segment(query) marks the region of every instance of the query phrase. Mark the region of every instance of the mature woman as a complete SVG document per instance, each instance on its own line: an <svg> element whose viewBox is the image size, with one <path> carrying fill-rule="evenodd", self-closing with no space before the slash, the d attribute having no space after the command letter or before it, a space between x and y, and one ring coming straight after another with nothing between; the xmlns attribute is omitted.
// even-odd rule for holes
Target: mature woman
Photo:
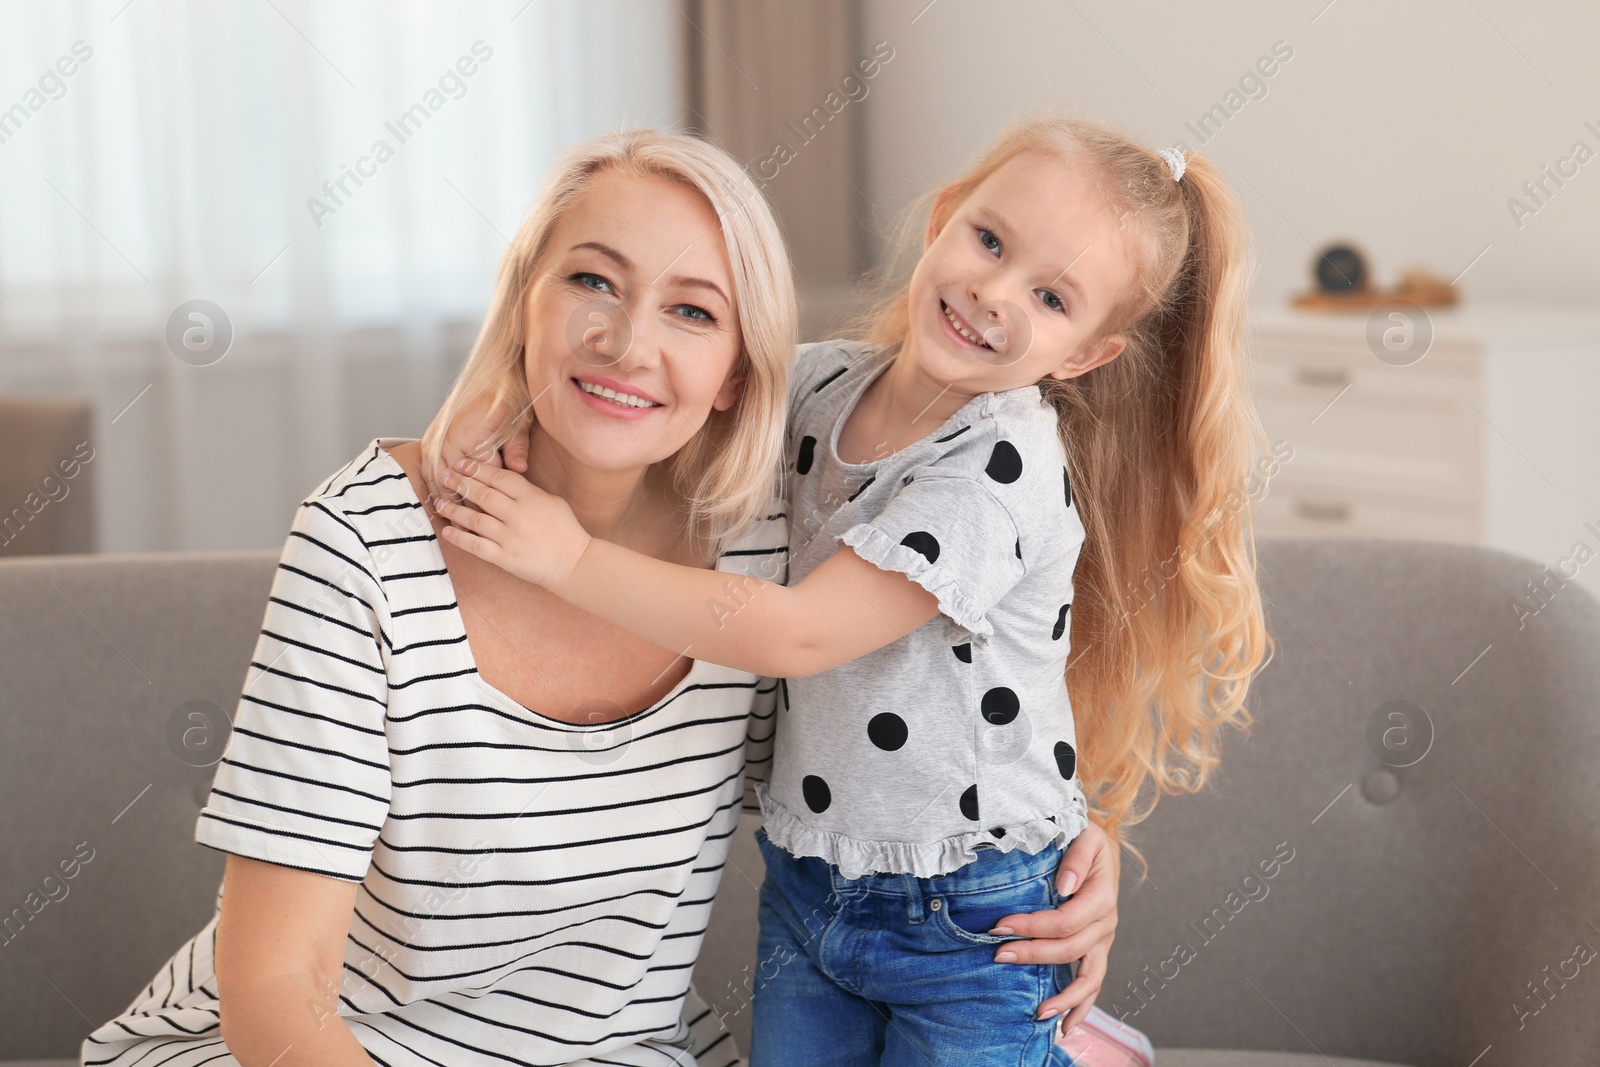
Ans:
<svg viewBox="0 0 1600 1067"><path fill-rule="evenodd" d="M196 830L197 841L229 853L218 912L126 1010L83 1043L84 1063L130 1065L591 1064L726 1064L738 1054L688 987L741 803L748 737L769 738L775 683L647 645L440 541L433 502L442 432L460 409L491 394L533 406L528 479L567 500L591 532L667 560L782 580L786 536L781 505L773 499L795 318L788 261L770 211L735 161L688 137L640 131L590 141L566 160L505 256L487 323L457 384L422 441L378 438L305 499L286 543L230 743ZM1089 840L1076 860L1097 888L1079 892L1073 939L1029 943L1039 959L1069 960L1110 940L1115 859ZM1054 914L1036 932L1061 930Z"/></svg>

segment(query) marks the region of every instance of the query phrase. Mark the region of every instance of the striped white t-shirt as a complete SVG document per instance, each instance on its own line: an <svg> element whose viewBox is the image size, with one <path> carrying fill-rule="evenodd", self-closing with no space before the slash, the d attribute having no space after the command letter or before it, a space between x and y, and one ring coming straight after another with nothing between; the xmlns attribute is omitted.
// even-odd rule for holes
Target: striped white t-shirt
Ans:
<svg viewBox="0 0 1600 1067"><path fill-rule="evenodd" d="M774 681L700 661L670 693L648 710L611 722L569 724L527 709L479 677L438 541L405 472L386 450L404 439L377 439L301 504L282 555L233 730L196 829L196 841L219 850L360 883L346 947L337 1011L375 1062L393 1067L587 1064L721 1067L739 1061L735 1044L690 989L690 979L742 805L754 808L743 778L765 774L776 694ZM213 917L121 1015L98 1028L81 1046L83 1063L169 1067L234 1064L220 1034ZM784 581L787 525L776 497L767 521L719 554L718 570Z"/></svg>

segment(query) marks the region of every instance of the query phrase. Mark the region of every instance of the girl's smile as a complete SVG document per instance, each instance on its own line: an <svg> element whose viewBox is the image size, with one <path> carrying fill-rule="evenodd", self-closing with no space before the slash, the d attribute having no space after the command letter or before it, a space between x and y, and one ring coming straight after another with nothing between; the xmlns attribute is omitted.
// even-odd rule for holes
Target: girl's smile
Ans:
<svg viewBox="0 0 1600 1067"><path fill-rule="evenodd" d="M994 352L994 348L983 340L967 321L956 313L950 306L940 299L937 304L943 320L942 327L947 336L958 345L990 353Z"/></svg>

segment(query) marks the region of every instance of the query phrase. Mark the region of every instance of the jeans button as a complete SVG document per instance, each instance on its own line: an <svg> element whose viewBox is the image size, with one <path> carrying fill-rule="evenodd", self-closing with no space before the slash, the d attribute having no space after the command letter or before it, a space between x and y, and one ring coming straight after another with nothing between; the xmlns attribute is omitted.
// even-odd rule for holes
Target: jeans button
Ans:
<svg viewBox="0 0 1600 1067"><path fill-rule="evenodd" d="M942 900L938 898L934 898L930 903L930 909L935 912L941 911L942 906Z"/></svg>

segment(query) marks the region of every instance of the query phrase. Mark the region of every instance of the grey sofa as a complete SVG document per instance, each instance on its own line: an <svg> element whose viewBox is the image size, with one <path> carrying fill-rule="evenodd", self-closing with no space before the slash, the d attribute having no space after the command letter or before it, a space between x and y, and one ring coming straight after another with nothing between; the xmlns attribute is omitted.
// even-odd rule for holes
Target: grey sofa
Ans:
<svg viewBox="0 0 1600 1067"><path fill-rule="evenodd" d="M1137 837L1151 864L1149 882L1135 886L1136 864L1128 861L1111 975L1098 1003L1152 1035L1162 1067L1349 1067L1355 1059L1425 1067L1595 1063L1600 1057L1600 906L1600 603L1573 584L1546 588L1542 610L1518 619L1525 582L1545 579L1534 562L1487 550L1401 542L1265 539L1260 566L1277 653L1253 690L1254 730L1229 739L1215 789L1165 800ZM192 842L194 819L212 772L204 763L204 715L233 710L268 592L273 553L56 558L0 562L0 840L7 861L0 868L0 1062L72 1057L83 1034L124 1007L213 909L224 858ZM743 1044L760 859L747 824L737 838L696 982ZM77 856L76 875L46 895L42 879Z"/></svg>

